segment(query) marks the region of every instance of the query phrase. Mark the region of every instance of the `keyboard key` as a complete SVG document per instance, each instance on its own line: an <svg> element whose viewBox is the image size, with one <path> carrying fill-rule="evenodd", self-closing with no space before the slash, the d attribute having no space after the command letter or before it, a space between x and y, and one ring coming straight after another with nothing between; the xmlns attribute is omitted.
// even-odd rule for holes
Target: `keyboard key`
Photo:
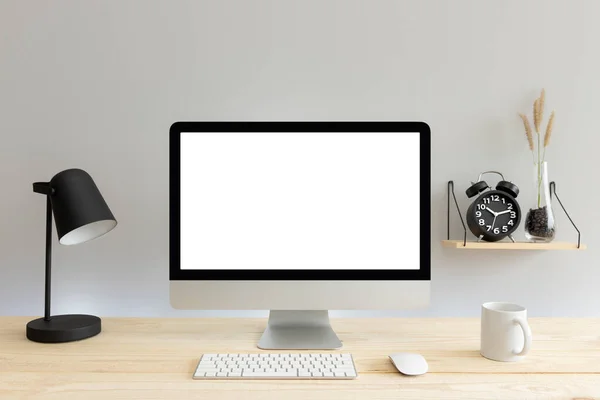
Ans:
<svg viewBox="0 0 600 400"><path fill-rule="evenodd" d="M196 375L197 374L201 376L216 376L214 375L220 371L216 370L199 370L201 371L196 371Z"/></svg>
<svg viewBox="0 0 600 400"><path fill-rule="evenodd" d="M332 372L337 373L337 372L342 373L349 372L353 371L353 368L341 368L337 367L339 368L334 368L333 367Z"/></svg>
<svg viewBox="0 0 600 400"><path fill-rule="evenodd" d="M297 375L296 371L290 372L286 372L281 371L277 372L269 373L268 376L277 377L296 377ZM264 373L248 371L244 371L242 375L244 377L264 377L267 375Z"/></svg>

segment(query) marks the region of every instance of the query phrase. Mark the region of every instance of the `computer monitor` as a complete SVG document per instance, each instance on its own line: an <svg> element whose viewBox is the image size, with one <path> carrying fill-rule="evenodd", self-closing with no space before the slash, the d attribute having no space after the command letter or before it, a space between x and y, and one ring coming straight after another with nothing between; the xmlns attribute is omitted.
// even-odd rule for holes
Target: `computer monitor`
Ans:
<svg viewBox="0 0 600 400"><path fill-rule="evenodd" d="M176 309L226 310L270 310L266 328L258 344L260 349L339 349L343 345L329 324L329 310L394 310L426 307L430 302L430 128L424 122L176 122L170 128L170 303Z"/></svg>

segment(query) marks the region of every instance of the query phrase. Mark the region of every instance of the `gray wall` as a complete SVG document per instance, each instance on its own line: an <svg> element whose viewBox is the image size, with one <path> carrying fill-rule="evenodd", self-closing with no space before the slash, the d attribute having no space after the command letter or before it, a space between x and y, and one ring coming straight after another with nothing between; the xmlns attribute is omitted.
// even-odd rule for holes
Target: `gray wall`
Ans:
<svg viewBox="0 0 600 400"><path fill-rule="evenodd" d="M432 128L432 300L428 311L384 314L440 316L478 315L480 302L491 300L517 301L529 307L531 315L600 316L600 261L597 250L600 192L591 172L596 170L600 128L598 116L600 55L598 51L600 1L533 1L422 0L398 1L41 1L1 0L0 7L0 179L2 183L0 239L0 315L38 315L43 312L44 198L31 192L31 182L46 180L63 168L80 167L92 174L120 222L116 230L99 240L72 247L58 246L55 236L53 312L87 312L107 316L266 315L262 312L181 312L170 309L168 291L168 128L176 120L426 120ZM532 185L531 159L517 112L527 110L542 86L547 89L547 107L558 111L552 143L547 154L551 178L556 180L559 194L580 227L589 250L582 252L457 251L441 248L440 241L445 235L446 181L455 179L462 208L469 204L463 192L482 170L497 169L521 186L523 208L531 205ZM575 240L575 234L563 213L558 212L558 240ZM459 224L454 224L453 236L460 237Z"/></svg>

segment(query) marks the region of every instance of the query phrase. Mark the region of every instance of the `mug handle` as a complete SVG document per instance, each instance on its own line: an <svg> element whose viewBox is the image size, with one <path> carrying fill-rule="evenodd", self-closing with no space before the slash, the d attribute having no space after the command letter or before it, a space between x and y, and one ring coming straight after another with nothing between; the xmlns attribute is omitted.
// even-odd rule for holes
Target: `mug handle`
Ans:
<svg viewBox="0 0 600 400"><path fill-rule="evenodd" d="M523 332L524 336L524 342L523 349L519 352L513 351L514 354L518 356L522 356L526 355L529 351L531 347L531 342L532 336L531 332L530 327L525 319L521 318L514 318L512 322L519 324Z"/></svg>

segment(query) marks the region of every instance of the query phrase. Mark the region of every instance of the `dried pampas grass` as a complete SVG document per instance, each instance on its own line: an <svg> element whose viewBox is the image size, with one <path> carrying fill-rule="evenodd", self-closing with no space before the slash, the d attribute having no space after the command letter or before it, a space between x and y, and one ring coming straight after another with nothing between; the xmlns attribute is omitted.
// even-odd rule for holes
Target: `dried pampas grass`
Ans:
<svg viewBox="0 0 600 400"><path fill-rule="evenodd" d="M546 89L542 88L540 96L538 100L538 116L540 128L543 120L544 109L545 101L545 90Z"/></svg>
<svg viewBox="0 0 600 400"><path fill-rule="evenodd" d="M540 124L539 115L539 99L537 99L534 101L533 108L533 119L535 130L539 135L539 128Z"/></svg>
<svg viewBox="0 0 600 400"><path fill-rule="evenodd" d="M549 119L544 139L544 147L546 147L549 145L553 127L554 121L555 113L553 110L552 112Z"/></svg>
<svg viewBox="0 0 600 400"><path fill-rule="evenodd" d="M545 133L543 131L543 119L546 96L545 88L542 88L539 96L533 102L532 114L533 130L530 121L530 120L526 114L522 113L518 114L522 121L529 149L531 150L534 157L534 164L542 163L545 159L545 148L549 146L555 119L555 111L553 110L550 115L546 128ZM535 146L534 138L537 138L537 146ZM536 157L536 151L535 147L537 147L537 160Z"/></svg>
<svg viewBox="0 0 600 400"><path fill-rule="evenodd" d="M526 115L522 114L519 114L523 122L525 130L526 137L529 145L530 150L533 151L534 149L534 144L532 131L531 126L528 119Z"/></svg>

